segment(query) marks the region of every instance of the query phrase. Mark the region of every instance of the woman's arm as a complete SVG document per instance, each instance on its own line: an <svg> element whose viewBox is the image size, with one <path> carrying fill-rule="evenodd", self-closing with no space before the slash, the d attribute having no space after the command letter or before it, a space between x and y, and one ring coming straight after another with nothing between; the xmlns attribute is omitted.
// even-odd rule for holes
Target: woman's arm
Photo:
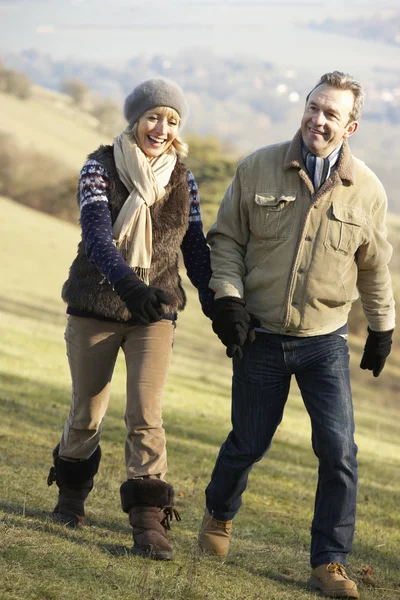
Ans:
<svg viewBox="0 0 400 600"><path fill-rule="evenodd" d="M187 231L181 245L182 254L188 277L193 285L197 288L202 309L206 316L211 317L213 304L214 293L208 286L211 277L210 252L204 235L200 207L200 198L196 182L192 173L188 169L187 178L190 195L190 202L189 223Z"/></svg>
<svg viewBox="0 0 400 600"><path fill-rule="evenodd" d="M80 212L80 220L82 231L82 238L89 260L94 263L113 286L126 275L132 273L132 269L127 264L118 251L113 243L112 222L107 195L109 179L106 169L96 160L88 160L81 170L79 182Z"/></svg>

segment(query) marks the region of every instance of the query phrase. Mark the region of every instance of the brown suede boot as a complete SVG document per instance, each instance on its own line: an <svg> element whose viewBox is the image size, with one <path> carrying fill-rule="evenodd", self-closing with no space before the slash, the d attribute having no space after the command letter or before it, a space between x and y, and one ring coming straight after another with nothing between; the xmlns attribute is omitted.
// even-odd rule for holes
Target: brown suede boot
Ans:
<svg viewBox="0 0 400 600"><path fill-rule="evenodd" d="M166 532L170 527L170 522L174 516L177 521L181 520L179 514L173 507L174 494L172 486L163 480L146 478L127 480L120 488L122 509L129 514L129 521L132 527L134 544L132 552L140 556L157 560L173 560L173 551L167 540Z"/></svg>
<svg viewBox="0 0 400 600"><path fill-rule="evenodd" d="M308 587L314 590L318 590L326 596L336 598L353 598L358 599L359 595L355 582L349 579L346 573L345 567L339 563L330 563L321 565L312 570L311 575L308 581Z"/></svg>
<svg viewBox="0 0 400 600"><path fill-rule="evenodd" d="M101 457L100 445L89 459L81 461L67 461L60 458L58 454L59 450L59 445L57 445L53 452L54 466L50 468L47 482L50 487L55 481L59 489L58 501L52 513L53 520L60 522L72 528L84 525L85 522L84 503L94 484L94 477L98 470Z"/></svg>
<svg viewBox="0 0 400 600"><path fill-rule="evenodd" d="M230 539L232 528L232 520L228 521L220 521L216 519L206 509L199 533L198 544L201 550L207 553L222 557L228 554L230 543Z"/></svg>

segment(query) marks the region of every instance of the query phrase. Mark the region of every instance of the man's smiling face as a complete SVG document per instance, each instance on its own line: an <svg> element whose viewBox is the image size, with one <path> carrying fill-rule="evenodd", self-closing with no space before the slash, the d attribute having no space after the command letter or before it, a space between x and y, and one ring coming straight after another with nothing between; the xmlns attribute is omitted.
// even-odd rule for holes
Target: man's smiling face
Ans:
<svg viewBox="0 0 400 600"><path fill-rule="evenodd" d="M349 120L354 104L354 97L352 91L338 89L327 84L322 84L312 91L307 101L301 124L301 130L303 142L312 153L320 157L327 157L338 147L343 139L352 135L357 130L358 122Z"/></svg>

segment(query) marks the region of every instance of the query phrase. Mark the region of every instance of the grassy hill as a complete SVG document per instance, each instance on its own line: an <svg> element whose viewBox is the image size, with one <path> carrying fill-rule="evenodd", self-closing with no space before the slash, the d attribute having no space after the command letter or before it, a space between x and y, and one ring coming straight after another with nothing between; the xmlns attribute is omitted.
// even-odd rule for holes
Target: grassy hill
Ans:
<svg viewBox="0 0 400 600"><path fill-rule="evenodd" d="M91 116L75 107L70 97L38 86L34 86L32 97L25 100L21 100L9 94L0 93L0 132L10 133L19 144L26 147L33 148L58 160L64 164L66 172L78 173L88 154L102 143L107 143L110 139L96 130L96 122Z"/></svg>
<svg viewBox="0 0 400 600"><path fill-rule="evenodd" d="M285 415L269 454L253 470L243 506L234 523L234 536L230 555L223 561L198 554L196 537L204 506L204 493L219 447L230 428L230 363L206 319L199 310L195 292L185 279L189 306L179 318L172 365L164 399L164 417L169 453L169 480L174 486L182 523L173 523L170 537L177 556L172 564L155 563L129 555L131 536L126 516L120 509L119 488L125 477L123 464L125 384L123 357L119 356L102 440L103 458L94 489L87 502L88 528L75 532L53 523L48 516L56 500L56 488L45 485L53 447L58 441L70 402L70 383L63 338L65 310L59 295L79 238L78 228L0 197L0 257L2 288L0 296L0 565L0 600L187 600L308 600L318 597L305 590L304 583L308 575L309 530L316 477L316 460L310 448L310 425L297 388L293 384ZM357 581L364 600L394 600L400 597L399 569L400 527L398 504L400 489L399 426L400 408L398 402L400 366L399 356L394 352L382 376L377 380L358 368L363 339L351 339L353 385L360 467L359 509L354 551L349 563L350 571ZM370 566L375 570L372 578L368 576Z"/></svg>

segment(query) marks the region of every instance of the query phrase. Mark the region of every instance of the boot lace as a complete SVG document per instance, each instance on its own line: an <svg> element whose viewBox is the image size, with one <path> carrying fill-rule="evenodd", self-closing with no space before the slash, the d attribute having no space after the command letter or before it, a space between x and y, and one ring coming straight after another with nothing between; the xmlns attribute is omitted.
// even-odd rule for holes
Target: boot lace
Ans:
<svg viewBox="0 0 400 600"><path fill-rule="evenodd" d="M170 524L174 517L178 523L182 520L178 512L175 508L171 507L166 507L162 509L159 509L163 511L165 516L161 523L161 524L165 529L166 530L170 530L171 528Z"/></svg>
<svg viewBox="0 0 400 600"><path fill-rule="evenodd" d="M56 470L54 466L53 465L50 469L47 479L47 482L48 486L51 486L56 479Z"/></svg>
<svg viewBox="0 0 400 600"><path fill-rule="evenodd" d="M334 562L332 562L327 565L326 570L330 573L339 575L346 579L348 579L345 568L342 564Z"/></svg>
<svg viewBox="0 0 400 600"><path fill-rule="evenodd" d="M229 528L231 521L221 521L214 518L213 519L213 524L214 528L221 529L225 532L228 533Z"/></svg>

